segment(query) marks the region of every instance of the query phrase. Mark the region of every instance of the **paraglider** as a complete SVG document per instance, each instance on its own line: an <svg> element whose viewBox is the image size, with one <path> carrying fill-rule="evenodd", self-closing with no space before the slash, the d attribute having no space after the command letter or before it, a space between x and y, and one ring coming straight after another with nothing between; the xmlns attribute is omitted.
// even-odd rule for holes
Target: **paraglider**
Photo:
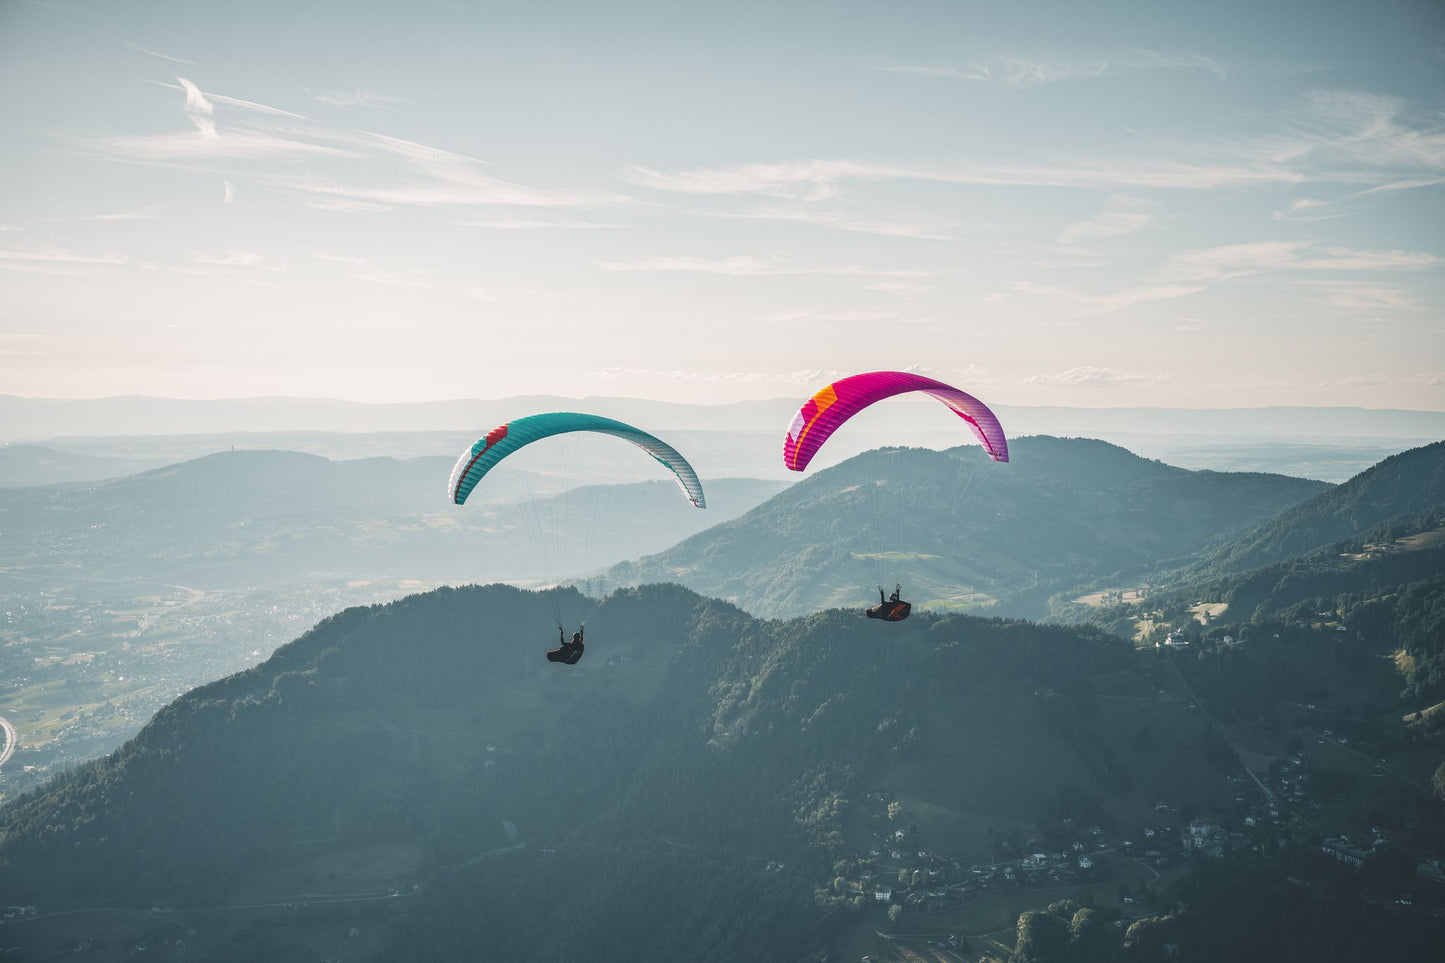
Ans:
<svg viewBox="0 0 1445 963"><path fill-rule="evenodd" d="M802 472L827 440L854 415L876 402L904 393L922 392L940 401L967 423L987 455L996 462L1009 461L1007 439L997 418L985 404L958 388L918 374L894 371L876 371L849 376L825 386L804 403L792 419L784 439L783 460L789 470ZM901 600L901 583L888 598L880 585L880 603L866 610L867 617L892 622L905 620L911 612L911 603Z"/></svg>
<svg viewBox="0 0 1445 963"><path fill-rule="evenodd" d="M784 463L789 470L802 472L819 449L838 428L859 411L877 402L902 393L921 391L944 403L969 425L989 456L997 462L1008 462L1007 441L998 420L986 405L961 390L930 378L907 372L882 371L854 375L825 386L804 404L793 418L784 441Z"/></svg>
<svg viewBox="0 0 1445 963"><path fill-rule="evenodd" d="M448 497L455 505L462 505L481 480L501 461L524 446L558 435L573 432L593 432L618 437L637 446L670 471L689 502L696 508L705 508L705 496L696 472L677 450L654 436L625 423L601 416L574 412L555 412L527 416L498 426L465 450L455 464L448 481ZM575 666L584 653L583 628L579 627L569 642L566 638L558 614L559 648L547 652L547 661ZM567 573L558 570L558 577Z"/></svg>
<svg viewBox="0 0 1445 963"><path fill-rule="evenodd" d="M652 435L619 421L596 415L571 412L557 412L527 416L494 428L462 454L454 466L448 485L449 497L454 504L461 505L479 482L497 463L520 448L542 439L561 434L582 431L605 433L624 439L639 447L672 472L687 498L696 508L706 508L702 485L691 465L673 448Z"/></svg>
<svg viewBox="0 0 1445 963"><path fill-rule="evenodd" d="M868 618L893 622L905 620L911 612L911 603L901 600L901 583L886 599L883 588L879 586L880 601L878 605L868 608L865 612Z"/></svg>
<svg viewBox="0 0 1445 963"><path fill-rule="evenodd" d="M583 638L585 626L580 626L569 641L565 640L564 628L559 623L558 627L559 639L559 648L546 652L548 661L574 665L581 659L585 649Z"/></svg>

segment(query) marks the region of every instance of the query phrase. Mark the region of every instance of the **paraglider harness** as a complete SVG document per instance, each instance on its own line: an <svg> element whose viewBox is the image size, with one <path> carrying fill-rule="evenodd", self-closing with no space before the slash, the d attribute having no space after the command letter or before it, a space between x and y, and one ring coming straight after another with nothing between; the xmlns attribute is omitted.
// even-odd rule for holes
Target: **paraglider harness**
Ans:
<svg viewBox="0 0 1445 963"><path fill-rule="evenodd" d="M896 584L894 591L885 599L884 591L880 585L880 603L865 610L868 618L894 622L901 621L907 618L911 612L911 603L901 600L901 584Z"/></svg>
<svg viewBox="0 0 1445 963"><path fill-rule="evenodd" d="M547 661L575 665L583 656L585 647L583 640L585 625L579 627L570 641L566 640L563 628L559 623L559 648L547 652Z"/></svg>

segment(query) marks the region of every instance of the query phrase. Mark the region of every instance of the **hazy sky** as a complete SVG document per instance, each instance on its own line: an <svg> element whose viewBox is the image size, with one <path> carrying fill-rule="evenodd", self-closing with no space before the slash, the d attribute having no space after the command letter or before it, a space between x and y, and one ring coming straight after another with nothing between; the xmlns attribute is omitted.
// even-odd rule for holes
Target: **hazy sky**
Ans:
<svg viewBox="0 0 1445 963"><path fill-rule="evenodd" d="M0 393L74 398L131 393L203 398L288 394L385 401L543 393L625 395L702 403L805 394L834 374L914 366L1002 404L1195 405L1336 404L1445 410L1445 10L1439 1L1331 3L775 3L317 2L178 3L0 0Z"/></svg>

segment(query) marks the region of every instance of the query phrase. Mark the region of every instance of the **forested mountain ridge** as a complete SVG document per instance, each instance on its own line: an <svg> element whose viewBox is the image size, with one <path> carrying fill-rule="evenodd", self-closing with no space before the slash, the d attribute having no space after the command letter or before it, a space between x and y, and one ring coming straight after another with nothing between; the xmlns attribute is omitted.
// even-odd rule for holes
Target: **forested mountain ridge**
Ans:
<svg viewBox="0 0 1445 963"><path fill-rule="evenodd" d="M869 452L810 476L734 521L706 530L655 556L617 566L610 577L624 582L677 581L703 593L724 598L760 615L783 616L866 600L873 582L904 582L914 603L944 609L997 602L997 611L1038 617L1049 594L1080 589L1103 577L1152 570L1165 561L1190 556L1329 488L1325 483L1265 474L1188 471L1143 458L1103 441L1036 436L1012 440L1010 464L987 463L974 445L942 452L920 449L889 449Z"/></svg>
<svg viewBox="0 0 1445 963"><path fill-rule="evenodd" d="M583 958L600 931L637 959L799 959L819 943L818 928L833 910L811 896L837 859L857 855L844 838L844 817L894 768L954 744L935 714L979 698L989 714L1031 712L1029 692L1128 664L1129 647L1101 633L965 617L917 616L886 634L854 612L822 612L794 622L764 622L675 586L622 590L598 605L569 590L542 594L492 586L445 590L337 614L259 666L193 691L164 709L130 744L0 809L0 902L187 907L321 888L423 886L428 894L399 918L386 958L447 959L469 944L510 959ZM588 654L577 670L561 671L541 658L557 610L569 624L587 616ZM338 880L312 877L317 852L364 853L379 845L394 852L383 872L345 871ZM1050 778L1094 785L1092 762L1048 728ZM587 879L587 897L538 937L539 896L572 890ZM975 801L1007 827L1032 805L994 790ZM765 873L769 861L787 865L787 873Z"/></svg>
<svg viewBox="0 0 1445 963"><path fill-rule="evenodd" d="M1213 688L1228 656L1174 660L1095 629L925 613L886 627L843 609L769 622L678 586L649 585L590 600L569 589L533 592L498 585L440 590L333 615L256 667L190 692L163 710L129 744L0 808L0 903L56 910L160 908L138 918L169 942L180 925L191 958L309 960L338 928L367 933L346 955L387 961L450 959L823 960L841 941L884 922L871 887L896 879L914 919L936 901L953 907L987 865L1026 866L1035 856L1161 828L1160 859L1178 866L1174 839L1191 816L1261 811L1230 742L1197 711L1194 692L1208 693L1210 709L1235 710ZM586 620L589 651L580 666L564 670L541 659L557 628ZM1089 892L1142 892L1151 869L1125 857ZM1257 847L1283 846L1285 826L1250 829ZM998 896L1011 902L1030 881L1019 875ZM1194 924L1201 947L1213 927ZM1247 654L1272 659L1263 641Z"/></svg>
<svg viewBox="0 0 1445 963"><path fill-rule="evenodd" d="M1406 525L1421 516L1445 512L1445 440L1391 456L1345 482L1281 512L1278 516L1219 546L1182 571L1180 580L1193 582L1284 561L1360 535L1392 522Z"/></svg>

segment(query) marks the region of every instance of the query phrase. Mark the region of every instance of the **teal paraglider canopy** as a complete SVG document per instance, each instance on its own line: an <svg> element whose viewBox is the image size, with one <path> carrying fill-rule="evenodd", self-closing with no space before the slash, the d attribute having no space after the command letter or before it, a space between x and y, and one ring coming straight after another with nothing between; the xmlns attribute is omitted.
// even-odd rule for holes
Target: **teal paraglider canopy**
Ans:
<svg viewBox="0 0 1445 963"><path fill-rule="evenodd" d="M522 417L494 428L462 454L454 466L448 485L448 496L454 504L461 505L481 479L500 461L524 446L551 436L573 432L597 432L612 435L630 442L647 453L672 473L689 501L697 508L705 508L704 492L696 472L677 450L654 436L622 422L596 415L572 412L553 412Z"/></svg>

